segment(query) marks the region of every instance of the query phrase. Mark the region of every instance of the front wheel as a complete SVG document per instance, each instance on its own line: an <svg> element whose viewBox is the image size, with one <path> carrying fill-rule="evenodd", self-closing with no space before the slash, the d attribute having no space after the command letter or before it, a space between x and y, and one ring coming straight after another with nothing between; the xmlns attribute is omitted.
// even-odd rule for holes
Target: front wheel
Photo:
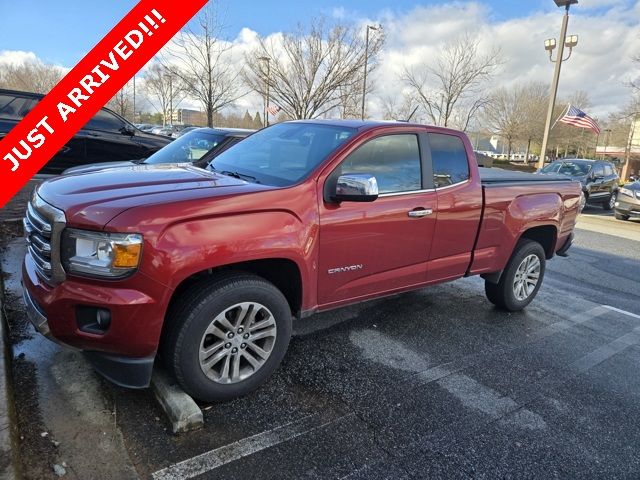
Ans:
<svg viewBox="0 0 640 480"><path fill-rule="evenodd" d="M497 284L485 280L485 291L488 299L498 307L510 311L518 311L524 309L535 297L542 283L545 270L546 258L544 250L540 244L532 240L522 238L518 243L510 259Z"/></svg>
<svg viewBox="0 0 640 480"><path fill-rule="evenodd" d="M245 395L261 385L273 372L283 359L291 336L292 316L288 302L280 291L271 283L259 277L248 274L232 274L208 283L196 285L184 298L178 299L172 307L167 318L168 325L163 335L162 354L165 363L188 394L201 401L224 401Z"/></svg>
<svg viewBox="0 0 640 480"><path fill-rule="evenodd" d="M606 202L603 203L603 208L604 210L608 211L612 210L615 206L615 205L617 198L617 192L613 191L615 192L612 192L609 198Z"/></svg>

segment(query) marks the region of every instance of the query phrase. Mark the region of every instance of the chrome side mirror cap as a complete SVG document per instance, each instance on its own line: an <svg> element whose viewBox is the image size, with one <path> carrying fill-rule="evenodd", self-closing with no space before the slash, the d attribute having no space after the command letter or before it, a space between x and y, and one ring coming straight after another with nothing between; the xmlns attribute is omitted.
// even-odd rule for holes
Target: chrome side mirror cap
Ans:
<svg viewBox="0 0 640 480"><path fill-rule="evenodd" d="M375 176L366 174L348 174L339 176L336 185L336 190L332 200L339 202L343 201L364 202L371 202L377 199L379 195L378 185Z"/></svg>

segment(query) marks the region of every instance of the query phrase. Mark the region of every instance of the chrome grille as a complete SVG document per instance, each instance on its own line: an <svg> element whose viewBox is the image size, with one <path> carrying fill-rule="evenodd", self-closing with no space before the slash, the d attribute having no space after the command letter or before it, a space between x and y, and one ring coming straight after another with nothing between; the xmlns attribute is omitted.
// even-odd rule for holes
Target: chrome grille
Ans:
<svg viewBox="0 0 640 480"><path fill-rule="evenodd" d="M28 251L36 266L36 271L40 277L48 283L54 283L64 280L65 276L60 260L60 236L65 224L64 213L45 202L34 192L31 201L28 205L26 215L23 220L23 224L28 247Z"/></svg>

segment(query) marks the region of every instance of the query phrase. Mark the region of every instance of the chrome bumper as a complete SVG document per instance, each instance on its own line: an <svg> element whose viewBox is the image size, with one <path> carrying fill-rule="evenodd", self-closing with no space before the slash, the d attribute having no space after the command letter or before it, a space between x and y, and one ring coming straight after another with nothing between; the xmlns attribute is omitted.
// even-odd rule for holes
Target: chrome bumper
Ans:
<svg viewBox="0 0 640 480"><path fill-rule="evenodd" d="M45 315L33 300L23 284L23 297L27 312L27 315L30 321L38 332L49 339L53 340L49 327L47 319Z"/></svg>

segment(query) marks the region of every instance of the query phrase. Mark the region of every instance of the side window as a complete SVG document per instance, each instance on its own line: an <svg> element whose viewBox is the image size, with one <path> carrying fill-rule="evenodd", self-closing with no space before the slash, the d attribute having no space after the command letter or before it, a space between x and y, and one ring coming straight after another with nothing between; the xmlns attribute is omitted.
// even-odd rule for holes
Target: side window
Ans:
<svg viewBox="0 0 640 480"><path fill-rule="evenodd" d="M32 108L33 102L30 98L18 97L11 95L0 95L0 118L19 120L23 118L26 113Z"/></svg>
<svg viewBox="0 0 640 480"><path fill-rule="evenodd" d="M609 164L605 164L604 167L605 176L612 176L614 173L614 171L611 165Z"/></svg>
<svg viewBox="0 0 640 480"><path fill-rule="evenodd" d="M604 177L605 173L604 174L604 169L602 164L596 164L594 167L594 176L599 177Z"/></svg>
<svg viewBox="0 0 640 480"><path fill-rule="evenodd" d="M430 133L429 138L433 164L434 184L436 188L452 185L466 181L470 178L469 166L464 145L460 138L452 135Z"/></svg>
<svg viewBox="0 0 640 480"><path fill-rule="evenodd" d="M105 110L101 109L85 126L84 128L94 130L101 130L115 132L119 132L124 125L123 121L116 116Z"/></svg>
<svg viewBox="0 0 640 480"><path fill-rule="evenodd" d="M376 177L380 193L395 193L422 189L420 152L417 136L412 134L399 134L379 137L369 141L350 154L341 164L333 175L337 181L337 176L354 173L372 174Z"/></svg>

